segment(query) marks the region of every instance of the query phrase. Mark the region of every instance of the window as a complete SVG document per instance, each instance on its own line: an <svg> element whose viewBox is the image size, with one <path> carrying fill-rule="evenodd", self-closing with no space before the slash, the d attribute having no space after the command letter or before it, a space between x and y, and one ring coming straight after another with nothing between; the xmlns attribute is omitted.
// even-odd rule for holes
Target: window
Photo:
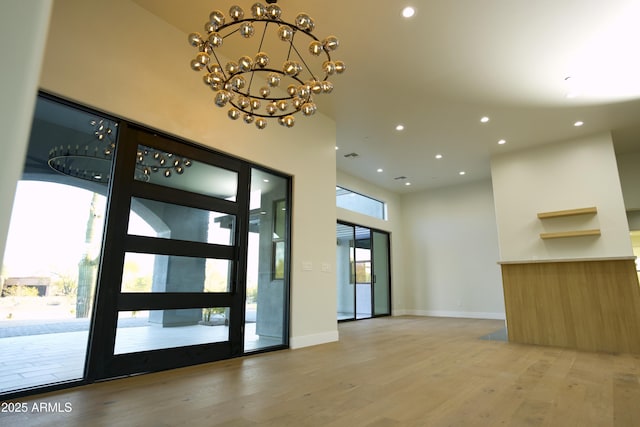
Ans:
<svg viewBox="0 0 640 427"><path fill-rule="evenodd" d="M341 187L336 187L336 203L338 207L381 219L386 220L386 203Z"/></svg>

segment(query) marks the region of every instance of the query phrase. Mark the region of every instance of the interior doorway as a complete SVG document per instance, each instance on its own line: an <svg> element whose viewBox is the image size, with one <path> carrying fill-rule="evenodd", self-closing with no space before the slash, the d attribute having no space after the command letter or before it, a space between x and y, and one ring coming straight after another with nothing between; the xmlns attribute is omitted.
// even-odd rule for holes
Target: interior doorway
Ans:
<svg viewBox="0 0 640 427"><path fill-rule="evenodd" d="M353 224L338 222L336 230L337 251L336 256L337 288L337 321L358 320L391 314L391 298L389 234L385 232Z"/></svg>

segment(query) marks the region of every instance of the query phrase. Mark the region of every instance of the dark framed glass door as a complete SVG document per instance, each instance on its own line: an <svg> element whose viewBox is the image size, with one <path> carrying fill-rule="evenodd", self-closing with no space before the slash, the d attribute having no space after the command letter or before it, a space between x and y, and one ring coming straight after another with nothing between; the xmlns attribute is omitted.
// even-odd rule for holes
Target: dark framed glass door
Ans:
<svg viewBox="0 0 640 427"><path fill-rule="evenodd" d="M337 321L356 320L391 314L389 251L389 234L384 232L357 225L339 222L336 229L337 245L336 267L337 279Z"/></svg>
<svg viewBox="0 0 640 427"><path fill-rule="evenodd" d="M0 284L0 299L2 360L14 373L0 377L0 397L16 397L116 377L162 370L289 347L291 177L119 119L41 92L38 100L23 176L19 184Z"/></svg>
<svg viewBox="0 0 640 427"><path fill-rule="evenodd" d="M243 355L243 344L249 200L248 190L250 182L250 168L242 162L161 136L127 123L120 126L112 182L112 199L108 209L102 262L99 277L92 345L89 352L87 376L93 380L189 365ZM138 280L131 273L142 269L152 272L146 279ZM145 224L136 223L134 214L144 219Z"/></svg>

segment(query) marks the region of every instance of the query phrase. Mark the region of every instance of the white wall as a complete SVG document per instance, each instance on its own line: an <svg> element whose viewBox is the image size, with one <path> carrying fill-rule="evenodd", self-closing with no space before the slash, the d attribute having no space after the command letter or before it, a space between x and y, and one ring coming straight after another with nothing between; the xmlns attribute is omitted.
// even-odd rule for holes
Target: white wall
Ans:
<svg viewBox="0 0 640 427"><path fill-rule="evenodd" d="M0 55L2 59L0 85L0 126L3 135L2 146L2 167L0 167L0 260L3 259L16 185L22 173L35 102L45 40L47 32L52 0L7 0L0 5Z"/></svg>
<svg viewBox="0 0 640 427"><path fill-rule="evenodd" d="M387 220L382 220L337 207L337 219L359 225L385 231L390 233L391 261L391 282L392 314L403 314L405 306L405 296L406 292L402 259L403 261L404 246L402 229L402 209L399 194L383 189L363 180L353 176L343 171L336 171L337 185L384 202L387 206ZM334 192L334 206L335 204L335 190Z"/></svg>
<svg viewBox="0 0 640 427"><path fill-rule="evenodd" d="M405 243L403 263L404 267L406 314L438 316L505 319L501 275L498 263L498 241L491 183L489 179L477 182L423 192L402 195L402 219Z"/></svg>
<svg viewBox="0 0 640 427"><path fill-rule="evenodd" d="M336 340L338 336L335 315L335 274L319 271L322 263L335 264L335 123L321 114L308 118L300 118L293 129L286 129L272 122L264 131L227 118L226 111L213 105L213 93L202 84L202 75L191 70L189 64L195 50L186 42L188 36L128 0L109 1L107 6L103 0L57 0L54 5L41 85L47 91L93 107L278 170L293 175L291 345L298 347ZM303 262L312 262L312 271L302 271Z"/></svg>
<svg viewBox="0 0 640 427"><path fill-rule="evenodd" d="M492 158L492 174L500 247L500 257L503 262L514 261L625 257L632 256L631 245L611 135L605 133L570 141L554 143L512 153L506 153ZM551 219L540 221L536 213L596 206L598 210L597 215L590 215ZM539 233L599 228L603 234L599 237L584 237L544 240L539 237Z"/></svg>

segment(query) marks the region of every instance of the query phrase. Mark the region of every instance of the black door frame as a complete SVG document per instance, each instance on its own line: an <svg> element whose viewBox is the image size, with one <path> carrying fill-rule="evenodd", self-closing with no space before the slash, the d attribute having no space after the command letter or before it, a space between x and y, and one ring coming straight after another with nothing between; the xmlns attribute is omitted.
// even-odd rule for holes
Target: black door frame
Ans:
<svg viewBox="0 0 640 427"><path fill-rule="evenodd" d="M111 168L111 177L106 193L107 203L99 270L95 293L85 360L84 374L82 378L23 389L2 394L2 399L10 399L87 384L109 378L156 371L282 349L289 348L290 303L291 215L286 216L287 243L284 284L286 288L283 315L284 340L282 344L245 352L243 344L244 333L249 227L249 203L252 170L259 170L287 179L288 210L292 205L292 177L264 166L248 162L205 146L154 130L144 126L40 90L39 97L118 123L117 144ZM113 356L118 311L138 309L160 309L214 307L230 307L234 314L230 320L228 342L207 344L118 355ZM120 292L124 255L126 251L148 253L204 256L233 260L235 279L230 293L174 293L143 295ZM234 246L230 247L190 242L173 241L171 246L152 238L127 235L128 221L132 196L145 198L237 215ZM137 143L155 147L164 152L173 152L198 161L238 172L238 186L236 202L232 202L133 180Z"/></svg>
<svg viewBox="0 0 640 427"><path fill-rule="evenodd" d="M340 322L345 322L359 320L365 320L370 318L391 316L392 310L392 294L391 290L392 286L391 259L391 233L387 231L375 228L342 220L337 220L337 224L346 226L353 227L353 239L355 244L356 227L368 229L371 243L371 268L372 272L371 283L371 316L364 318L358 318L356 309L357 305L357 284L354 276L354 301L353 318L337 320ZM387 250L386 257L388 265L388 314L375 314L375 273L375 265L374 254L375 248L373 242L373 232L377 232L387 236ZM354 252L354 262L356 261Z"/></svg>
<svg viewBox="0 0 640 427"><path fill-rule="evenodd" d="M99 271L92 332L86 368L86 377L91 380L110 378L142 372L154 371L219 360L242 355L244 335L245 274L247 261L249 194L250 178L250 167L239 160L231 159L195 146L191 146L125 122L120 123L110 186L111 201L108 205L101 263ZM114 355L118 312L123 311L201 308L226 307L232 309L229 324L229 341L214 343ZM125 252L227 259L233 262L231 291L226 293L126 293L120 291ZM203 243L161 239L128 235L127 230L132 196L236 215L234 246L230 247ZM136 155L139 144L236 172L238 179L237 199L233 202L135 180Z"/></svg>

